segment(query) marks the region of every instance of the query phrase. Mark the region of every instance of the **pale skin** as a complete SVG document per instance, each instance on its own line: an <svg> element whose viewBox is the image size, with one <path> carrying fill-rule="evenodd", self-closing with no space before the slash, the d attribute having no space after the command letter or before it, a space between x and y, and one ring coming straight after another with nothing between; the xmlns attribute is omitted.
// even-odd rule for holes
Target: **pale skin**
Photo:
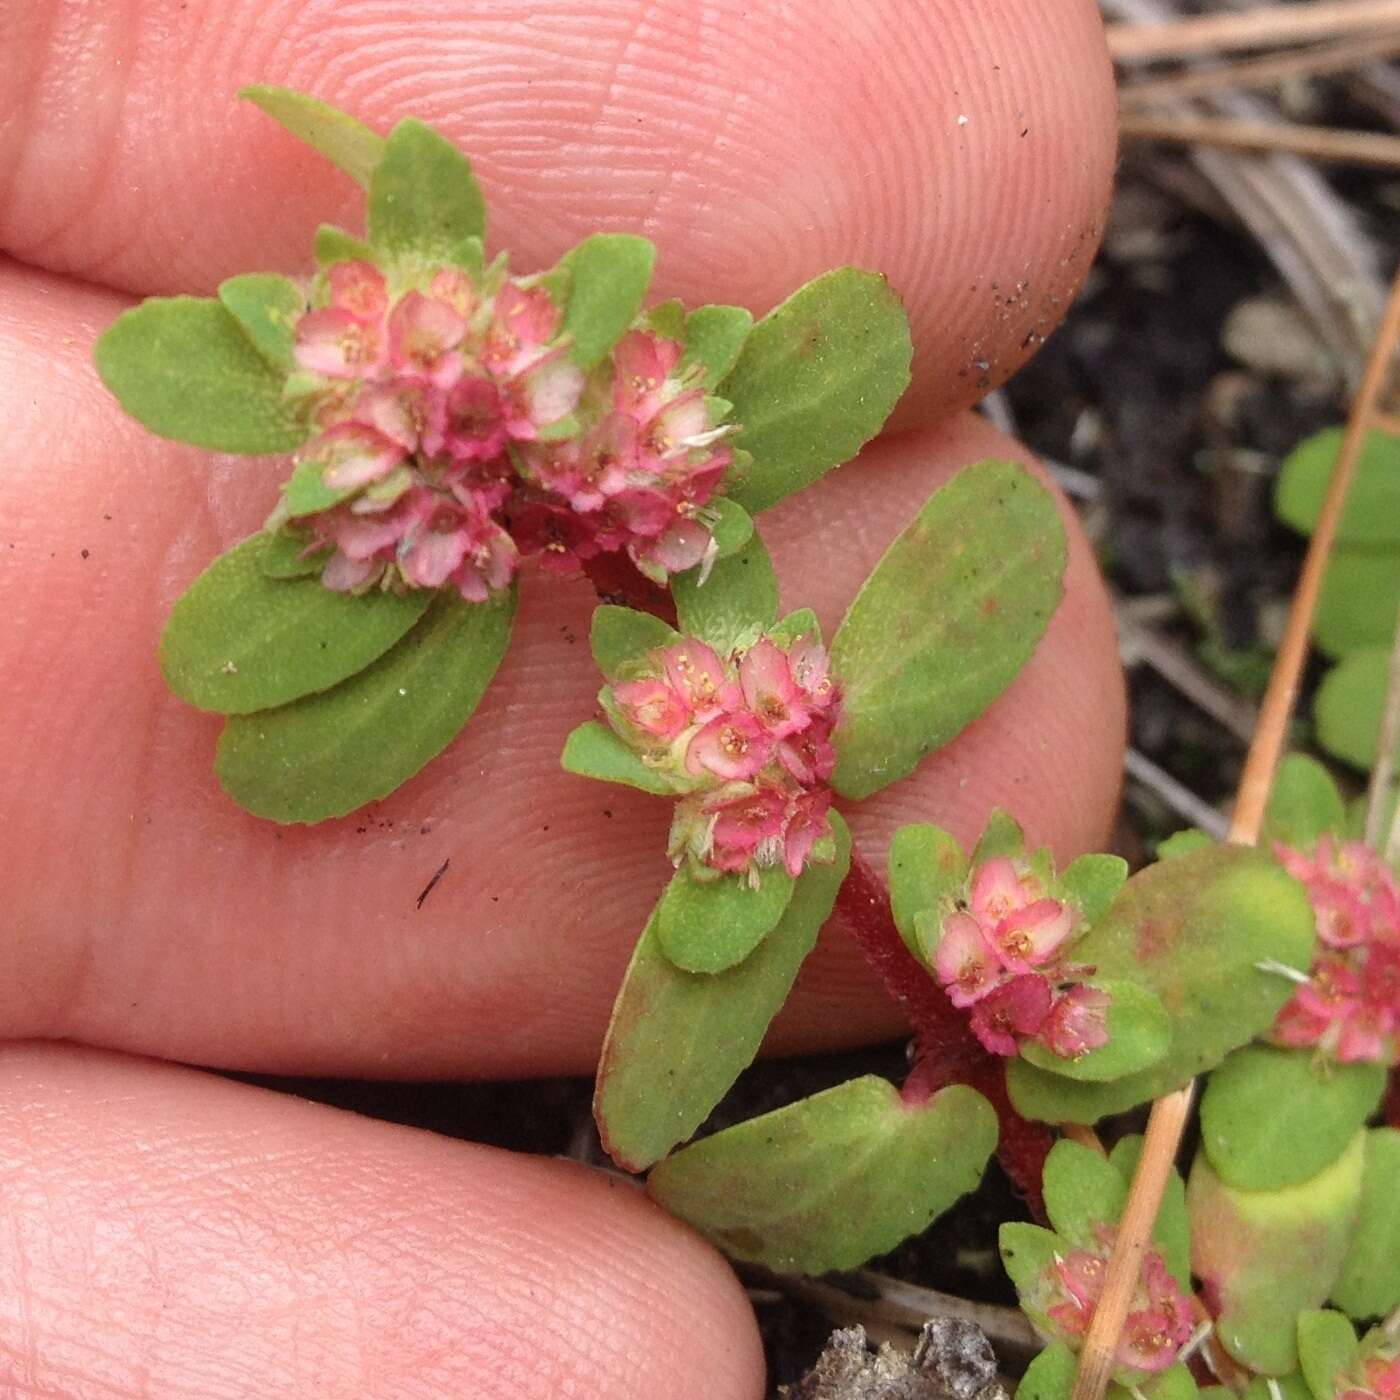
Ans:
<svg viewBox="0 0 1400 1400"><path fill-rule="evenodd" d="M917 346L914 383L890 432L857 462L763 519L787 606L814 605L829 633L865 573L933 486L969 460L1026 453L965 411L986 384L1006 377L1061 314L1093 253L1113 165L1112 79L1091 0L880 0L688 6L609 0L443 5L426 0L28 1L7 13L0 66L0 410L8 441L0 482L0 833L6 855L0 976L0 1383L7 1397L425 1397L757 1400L762 1354L746 1299L720 1256L633 1191L566 1163L535 1161L356 1118L170 1064L387 1077L523 1075L590 1070L628 951L664 878L665 804L563 775L556 762L565 733L592 710L588 585L526 578L515 646L469 731L430 771L368 814L312 829L276 829L233 808L210 772L217 725L168 695L154 661L168 606L209 557L261 523L284 464L221 458L155 440L120 415L89 367L92 337L136 296L209 289L236 270L302 270L317 221L357 222L354 188L233 95L247 81L314 91L382 129L411 111L471 151L492 210L492 239L528 270L599 226L644 232L661 248L657 293L766 309L808 276L845 261L883 270L907 302ZM1106 596L1073 521L1067 595L1032 663L994 710L912 777L849 813L859 848L875 862L898 823L937 819L967 840L998 802L1065 858L1105 842L1120 770L1124 702ZM832 924L770 1046L813 1050L899 1033L898 1018ZM419 912L415 897L447 856L452 864Z"/></svg>

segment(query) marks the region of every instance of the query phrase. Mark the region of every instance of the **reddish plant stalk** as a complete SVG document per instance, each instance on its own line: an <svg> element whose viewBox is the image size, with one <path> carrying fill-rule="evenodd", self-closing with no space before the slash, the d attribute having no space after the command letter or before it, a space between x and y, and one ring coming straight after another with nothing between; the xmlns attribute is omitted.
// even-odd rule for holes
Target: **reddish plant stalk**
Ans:
<svg viewBox="0 0 1400 1400"><path fill-rule="evenodd" d="M909 1021L915 1037L913 1064L902 1090L902 1100L912 1106L925 1102L931 1095L952 1084L963 1082L984 1095L996 1110L1000 1129L998 1156L1004 1170L1039 1220L1045 1219L1040 1185L1044 1161L1055 1139L1047 1126L1024 1119L1011 1105L1006 1087L1004 1061L985 1049L972 1032L967 1019L952 1005L941 987L909 951L894 922L888 891L863 857L853 851L850 870L837 895L836 911L867 961Z"/></svg>
<svg viewBox="0 0 1400 1400"><path fill-rule="evenodd" d="M671 594L640 572L625 553L617 551L595 555L583 562L584 573L593 585L600 602L621 605L651 614L672 625L678 620Z"/></svg>

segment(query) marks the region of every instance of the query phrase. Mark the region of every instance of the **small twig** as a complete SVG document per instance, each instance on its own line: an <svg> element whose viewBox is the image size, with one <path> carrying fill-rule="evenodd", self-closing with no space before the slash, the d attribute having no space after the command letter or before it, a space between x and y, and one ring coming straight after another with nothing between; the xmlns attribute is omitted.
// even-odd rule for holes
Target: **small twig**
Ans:
<svg viewBox="0 0 1400 1400"><path fill-rule="evenodd" d="M1400 168L1400 138L1389 134L1288 123L1270 123L1234 118L1172 116L1131 111L1120 114L1119 134L1127 140L1153 140L1185 145L1205 145L1240 151L1265 152L1286 152L1326 162L1393 169Z"/></svg>
<svg viewBox="0 0 1400 1400"><path fill-rule="evenodd" d="M1368 788L1365 828L1365 841L1374 849L1380 849L1387 804L1393 785L1396 747L1400 742L1400 616L1397 625L1391 652L1385 700L1379 732L1377 753Z"/></svg>
<svg viewBox="0 0 1400 1400"><path fill-rule="evenodd" d="M416 901L416 908L421 909L425 901L445 874L450 864L450 856L442 862L442 863L419 894Z"/></svg>
<svg viewBox="0 0 1400 1400"><path fill-rule="evenodd" d="M1127 82L1119 86L1120 106L1138 107L1197 96L1226 89L1236 91L1273 85L1291 79L1346 71L1400 51L1400 31L1319 45L1197 70L1189 70L1160 77Z"/></svg>
<svg viewBox="0 0 1400 1400"><path fill-rule="evenodd" d="M1130 61L1253 48L1266 48L1372 31L1384 26L1400 26L1400 0L1316 0L1308 5L1284 4L1264 6L1239 14L1218 14L1182 19L1160 24L1118 24L1107 27L1108 48L1116 61Z"/></svg>
<svg viewBox="0 0 1400 1400"><path fill-rule="evenodd" d="M1107 1153L1095 1130L1090 1125L1066 1122L1059 1125L1062 1135L1069 1140L1089 1149L1101 1157L1106 1157Z"/></svg>
<svg viewBox="0 0 1400 1400"><path fill-rule="evenodd" d="M1129 776L1141 783L1182 818L1204 831L1215 840L1223 840L1227 834L1228 822L1223 814L1202 799L1138 750L1129 748L1125 756L1125 769Z"/></svg>
<svg viewBox="0 0 1400 1400"><path fill-rule="evenodd" d="M1300 574L1288 620L1261 709L1259 726L1246 758L1230 830L1230 839L1245 846L1257 843L1275 771L1284 746L1309 643L1310 628L1346 497L1375 409L1389 377L1396 344L1400 337L1400 277L1397 273L1349 418L1327 493ZM1116 1236L1098 1305L1084 1340L1071 1400L1101 1400L1113 1371L1114 1356L1164 1191L1191 1108L1195 1081L1155 1101L1149 1116L1142 1152Z"/></svg>

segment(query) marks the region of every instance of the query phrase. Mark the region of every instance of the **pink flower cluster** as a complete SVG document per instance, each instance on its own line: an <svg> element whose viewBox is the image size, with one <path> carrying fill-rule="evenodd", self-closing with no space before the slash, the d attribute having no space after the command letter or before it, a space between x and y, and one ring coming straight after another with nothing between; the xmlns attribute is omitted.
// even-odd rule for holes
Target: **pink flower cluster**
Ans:
<svg viewBox="0 0 1400 1400"><path fill-rule="evenodd" d="M1114 1358L1118 1366L1151 1373L1163 1371L1174 1363L1195 1332L1192 1301L1171 1275L1159 1250L1150 1247L1145 1255L1136 1289ZM1100 1299L1115 1233L1111 1227L1101 1224L1095 1227L1103 1247L1099 1252L1080 1247L1056 1258L1045 1279L1048 1296L1060 1299L1043 1310L1071 1347L1082 1343Z"/></svg>
<svg viewBox="0 0 1400 1400"><path fill-rule="evenodd" d="M1317 920L1318 948L1309 977L1279 1013L1271 1032L1275 1043L1295 1047L1315 1046L1341 1063L1364 1061L1392 1065L1400 1061L1400 885L1382 857L1360 842L1337 842L1324 834L1312 855L1279 844L1275 851L1286 869L1305 886Z"/></svg>
<svg viewBox="0 0 1400 1400"><path fill-rule="evenodd" d="M934 971L955 1006L970 1009L970 1027L989 1052L1007 1056L1017 1055L1022 1039L1038 1040L1061 1058L1073 1059L1107 1042L1107 994L1075 980L1090 970L1065 963L1062 952L1076 929L1076 911L1070 903L1051 897L1040 879L1021 862L1002 855L985 861L971 874L966 901L945 917L934 957Z"/></svg>
<svg viewBox="0 0 1400 1400"><path fill-rule="evenodd" d="M839 715L840 694L821 643L808 634L787 645L767 636L727 658L705 643L690 637L648 654L639 674L605 689L602 700L618 731L681 795L671 829L670 853L677 864L688 857L696 869L754 875L759 868L781 865L795 878L830 835L828 782L836 761L830 735Z"/></svg>
<svg viewBox="0 0 1400 1400"><path fill-rule="evenodd" d="M570 358L559 307L539 282L508 278L498 265L477 281L461 268L440 268L415 286L396 291L377 267L362 260L331 265L324 279L326 300L297 321L290 392L308 397L318 433L297 454L341 500L294 523L311 534L308 553L332 550L321 577L328 587L346 592L382 584L434 588L450 583L468 600L481 601L510 583L522 556L537 555L550 569L571 570L595 554L623 550L657 581L700 562L712 544L704 510L734 458L695 368L681 369L682 345L644 329L627 332L601 366L586 375ZM269 526L287 523L285 504Z"/></svg>
<svg viewBox="0 0 1400 1400"><path fill-rule="evenodd" d="M1340 1379L1336 1387L1337 1400L1400 1400L1400 1356L1375 1353L1363 1358L1360 1369L1360 1384L1351 1384L1344 1378Z"/></svg>

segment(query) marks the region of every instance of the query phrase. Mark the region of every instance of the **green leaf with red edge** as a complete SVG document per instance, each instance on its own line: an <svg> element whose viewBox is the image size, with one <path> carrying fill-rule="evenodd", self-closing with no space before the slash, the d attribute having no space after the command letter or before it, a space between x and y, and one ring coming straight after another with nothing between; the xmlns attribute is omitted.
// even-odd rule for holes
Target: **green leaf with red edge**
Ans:
<svg viewBox="0 0 1400 1400"><path fill-rule="evenodd" d="M608 354L638 315L646 294L655 261L655 247L649 240L629 234L599 233L587 238L564 255L559 266L567 270L569 289L562 330L571 339L570 358L583 369L592 368Z"/></svg>
<svg viewBox="0 0 1400 1400"><path fill-rule="evenodd" d="M1274 1189L1307 1181L1342 1154L1379 1104L1387 1082L1384 1067L1368 1063L1340 1064L1321 1060L1312 1050L1257 1044L1236 1049L1211 1075L1200 1104L1202 1145L1215 1171L1227 1185L1254 1190Z"/></svg>
<svg viewBox="0 0 1400 1400"><path fill-rule="evenodd" d="M254 346L275 370L285 374L294 368L293 353L296 321L307 308L306 295L296 283L284 276L268 273L249 273L227 279L218 286L218 298L236 319Z"/></svg>
<svg viewBox="0 0 1400 1400"><path fill-rule="evenodd" d="M657 940L666 956L680 968L691 973L716 974L745 960L780 921L793 894L794 881L784 868L772 867L757 870L757 888L738 875L726 874L710 879L698 879L687 864L676 871L661 898L656 915Z"/></svg>
<svg viewBox="0 0 1400 1400"><path fill-rule="evenodd" d="M243 714L275 707L330 688L363 670L397 643L422 617L431 596L424 592L372 592L361 597L329 590L316 577L272 578L262 564L274 544L274 537L257 533L217 558L176 602L160 640L160 663L168 685L178 696L202 709L228 714Z"/></svg>
<svg viewBox="0 0 1400 1400"><path fill-rule="evenodd" d="M922 914L941 921L942 915L965 888L969 867L967 858L956 839L949 832L930 824L914 824L899 828L891 840L888 857L888 875L892 912L897 929L909 950L923 962L925 955L922 941L917 935L915 919Z"/></svg>
<svg viewBox="0 0 1400 1400"><path fill-rule="evenodd" d="M949 1086L920 1105L904 1104L892 1084L867 1075L723 1131L682 1149L652 1169L647 1191L669 1211L694 1226L730 1256L786 1272L818 1273L855 1266L923 1229L978 1183L997 1138L996 1114L989 1103L966 1085Z"/></svg>
<svg viewBox="0 0 1400 1400"><path fill-rule="evenodd" d="M718 384L719 392L733 404L732 417L741 427L734 444L751 455L750 461L731 470L728 493L752 514L768 508L852 457L879 431L908 384L912 347L905 309L882 276L848 266L828 272L806 284L752 327L732 368Z"/></svg>
<svg viewBox="0 0 1400 1400"><path fill-rule="evenodd" d="M742 307L723 305L706 305L695 308L685 318L682 338L685 348L681 365L696 363L701 367L706 385L712 388L725 379L737 361L753 325L753 315Z"/></svg>
<svg viewBox="0 0 1400 1400"><path fill-rule="evenodd" d="M590 633L590 647L596 664L610 683L619 679L628 663L641 660L648 651L665 648L680 640L680 635L664 621L648 613L621 606L602 604L594 610Z"/></svg>
<svg viewBox="0 0 1400 1400"><path fill-rule="evenodd" d="M888 550L853 601L832 641L832 663L843 687L843 713L833 737L838 759L833 784L844 797L863 798L913 771L921 759L952 739L1002 694L1032 654L1059 601L1066 554L1065 533L1053 498L1025 469L1014 463L987 461L967 467L933 495Z"/></svg>
<svg viewBox="0 0 1400 1400"><path fill-rule="evenodd" d="M1166 1093L1221 1062L1228 1053L1266 1029L1293 992L1293 983L1279 973L1260 969L1258 964L1273 962L1305 972L1310 968L1314 944L1313 916L1303 888L1266 854L1241 847L1212 845L1151 866L1132 877L1107 912L1073 948L1074 961L1096 967L1096 977L1137 982L1155 994L1172 1020L1172 1039L1165 1056L1151 1067L1105 1083L1080 1082L1037 1068L1019 1056L1008 1065L1008 1085L1014 1104L1024 1115L1051 1121L1091 1122Z"/></svg>
<svg viewBox="0 0 1400 1400"><path fill-rule="evenodd" d="M1297 1319L1297 1345L1301 1369L1311 1395L1316 1400L1329 1400L1360 1379L1361 1349L1353 1324L1341 1313L1331 1310L1316 1309L1301 1312Z"/></svg>
<svg viewBox="0 0 1400 1400"><path fill-rule="evenodd" d="M681 632L702 638L723 655L740 646L747 646L776 622L778 603L778 588L768 553L759 534L755 531L743 548L731 556L717 560L705 582L700 582L698 569L672 577L671 586Z"/></svg>
<svg viewBox="0 0 1400 1400"><path fill-rule="evenodd" d="M628 786L653 795L674 796L674 789L609 727L597 721L588 721L574 729L566 740L561 757L561 765L566 771L577 775Z"/></svg>
<svg viewBox="0 0 1400 1400"><path fill-rule="evenodd" d="M1161 1062L1172 1045L1173 1033L1171 1019L1157 994L1134 980L1108 979L1095 976L1081 979L1080 985L1102 990L1110 1000L1105 1015L1108 1039L1105 1044L1069 1058L1057 1055L1037 1039L1023 1043L1020 1054L1029 1063L1041 1069L1072 1080L1091 1082L1113 1081L1149 1069ZM1072 945L1070 956L1075 959L1078 945Z"/></svg>
<svg viewBox="0 0 1400 1400"><path fill-rule="evenodd" d="M361 186L368 189L375 168L384 154L385 141L356 119L317 98L287 88L267 85L250 85L241 89L238 96L253 103L295 136L334 164Z"/></svg>
<svg viewBox="0 0 1400 1400"><path fill-rule="evenodd" d="M1360 1207L1365 1135L1359 1132L1343 1154L1317 1175L1300 1184L1269 1191L1249 1191L1224 1185L1203 1153L1198 1153L1188 1182L1187 1200L1192 1226L1192 1266L1208 1295L1218 1302L1216 1335L1228 1353L1243 1365L1263 1375L1284 1376L1298 1367L1296 1322L1300 1312L1321 1306L1341 1275Z"/></svg>
<svg viewBox="0 0 1400 1400"><path fill-rule="evenodd" d="M1310 756L1295 753L1286 755L1276 770L1267 805L1261 837L1264 843L1280 842L1299 848L1310 848L1321 834L1342 831L1346 823L1346 811L1340 792L1326 768Z"/></svg>
<svg viewBox="0 0 1400 1400"><path fill-rule="evenodd" d="M282 395L286 377L269 363L228 307L214 298L181 297L151 298L123 313L98 339L94 354L99 375L127 413L161 436L218 451L253 454L281 453L299 446L309 432L301 413Z"/></svg>
<svg viewBox="0 0 1400 1400"><path fill-rule="evenodd" d="M605 1147L619 1164L632 1171L645 1169L694 1132L756 1054L769 1023L785 1001L799 969L831 911L850 859L850 836L838 812L830 815L836 842L836 859L829 865L811 865L795 880L792 896L778 924L743 963L715 975L682 972L660 949L655 910L638 944L617 997L602 1051L593 1108Z"/></svg>
<svg viewBox="0 0 1400 1400"><path fill-rule="evenodd" d="M250 812L284 823L312 823L343 815L392 792L439 754L463 728L481 699L508 646L515 605L514 591L485 603L470 603L452 595L438 594L416 626L375 662L336 687L277 708L230 717L219 743L215 764L218 779L232 798Z"/></svg>
<svg viewBox="0 0 1400 1400"><path fill-rule="evenodd" d="M1340 1277L1332 1291L1331 1300L1355 1318L1389 1315L1400 1303L1400 1172L1400 1131L1381 1127L1366 1133L1361 1204L1354 1236Z"/></svg>
<svg viewBox="0 0 1400 1400"><path fill-rule="evenodd" d="M382 158L374 168L369 181L368 220L369 243L380 256L393 261L411 259L431 263L449 263L465 238L485 236L485 204L468 158L448 140L416 118L406 118L397 123L384 143Z"/></svg>

